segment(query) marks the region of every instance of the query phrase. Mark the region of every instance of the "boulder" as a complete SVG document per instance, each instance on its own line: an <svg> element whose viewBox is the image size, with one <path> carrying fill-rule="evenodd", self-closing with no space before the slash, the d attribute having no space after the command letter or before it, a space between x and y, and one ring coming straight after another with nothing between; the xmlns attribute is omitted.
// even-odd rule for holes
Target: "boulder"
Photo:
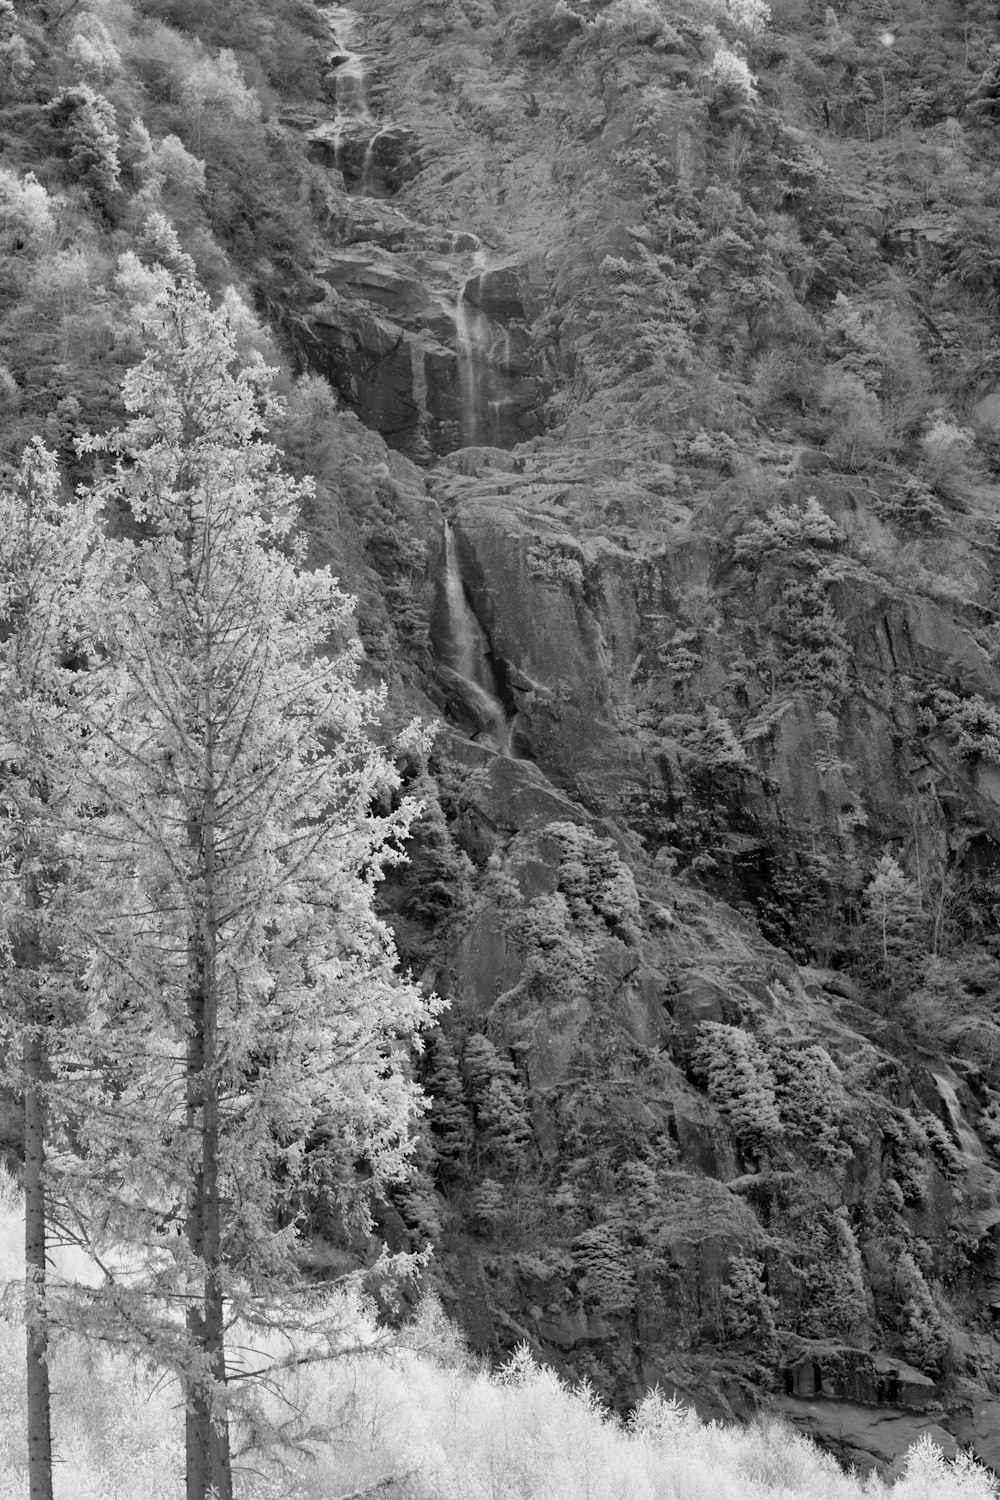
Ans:
<svg viewBox="0 0 1000 1500"><path fill-rule="evenodd" d="M361 119L338 120L318 123L306 132L308 158L322 166L340 171L348 188L373 196L391 196L420 173L422 165L416 132L404 126L390 126L380 129Z"/></svg>
<svg viewBox="0 0 1000 1500"><path fill-rule="evenodd" d="M970 1449L977 1458L996 1473L1000 1473L1000 1400L985 1400L955 1414L951 1424L956 1438L961 1445Z"/></svg>
<svg viewBox="0 0 1000 1500"><path fill-rule="evenodd" d="M974 420L987 436L994 439L1000 435L1000 391L993 391L988 393L979 399L973 407L971 414Z"/></svg>
<svg viewBox="0 0 1000 1500"><path fill-rule="evenodd" d="M880 1402L915 1410L924 1410L938 1399L938 1384L930 1377L901 1360L884 1355L876 1355L873 1359L873 1369L878 1382L878 1393Z"/></svg>
<svg viewBox="0 0 1000 1500"><path fill-rule="evenodd" d="M928 1435L950 1459L959 1451L955 1437L942 1426L921 1416L904 1414L892 1409L881 1409L846 1401L803 1400L787 1395L773 1398L772 1405L797 1428L832 1453L845 1466L854 1465L862 1472L899 1473L907 1450Z"/></svg>
<svg viewBox="0 0 1000 1500"><path fill-rule="evenodd" d="M580 806L554 788L534 762L494 756L463 788L463 803L472 804L491 826L511 831L519 831L541 826L548 822L563 821L586 824L591 821Z"/></svg>
<svg viewBox="0 0 1000 1500"><path fill-rule="evenodd" d="M501 322L524 321L526 316L522 295L519 272L517 265L505 265L481 271L467 281L463 290L463 297L473 305L479 308L490 318Z"/></svg>

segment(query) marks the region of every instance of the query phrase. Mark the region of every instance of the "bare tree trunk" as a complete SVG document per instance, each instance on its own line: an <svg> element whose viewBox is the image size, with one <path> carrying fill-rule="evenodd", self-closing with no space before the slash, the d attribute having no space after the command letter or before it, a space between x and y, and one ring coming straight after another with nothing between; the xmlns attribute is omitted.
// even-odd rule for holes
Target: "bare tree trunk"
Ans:
<svg viewBox="0 0 1000 1500"><path fill-rule="evenodd" d="M200 1079L189 1070L189 1119L195 1097L200 1111L201 1165L193 1180L187 1230L192 1248L205 1264L205 1286L199 1303L187 1311L187 1330L194 1349L207 1363L210 1379L199 1376L192 1381L187 1397L186 1424L186 1500L232 1500L231 1454L226 1416L212 1416L212 1392L226 1383L223 1297L220 1276L220 1207L218 1177L218 1106L216 1082L201 1070ZM197 1049L205 1056L205 1025L194 1027L188 1065Z"/></svg>
<svg viewBox="0 0 1000 1500"><path fill-rule="evenodd" d="M52 1500L52 1459L46 1287L46 1216L44 1178L45 1110L42 1089L44 1081L44 1054L33 980L40 966L37 939L32 931L25 942L24 962L26 985L22 1062L23 1068L26 1338L26 1379L29 1487L30 1500ZM37 908L37 895L29 878L26 891L29 909Z"/></svg>
<svg viewBox="0 0 1000 1500"><path fill-rule="evenodd" d="M211 1378L197 1377L188 1393L186 1417L186 1500L233 1500L229 1431L226 1415L212 1412L212 1395L226 1384L222 1263L221 1207L219 1184L219 1091L216 1071L218 1011L216 975L216 887L212 713L207 714L206 777L200 820L190 833L199 850L203 906L193 944L193 982L190 996L187 1089L187 1124L200 1146L200 1161L193 1178L188 1217L188 1240L205 1267L201 1303L188 1309L187 1326L192 1344L207 1366Z"/></svg>

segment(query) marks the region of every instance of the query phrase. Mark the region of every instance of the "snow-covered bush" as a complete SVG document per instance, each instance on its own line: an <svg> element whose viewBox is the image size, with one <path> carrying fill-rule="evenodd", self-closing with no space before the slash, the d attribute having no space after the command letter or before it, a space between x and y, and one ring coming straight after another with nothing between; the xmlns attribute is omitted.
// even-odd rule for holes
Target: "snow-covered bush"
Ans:
<svg viewBox="0 0 1000 1500"><path fill-rule="evenodd" d="M970 479L975 458L975 434L942 413L937 413L933 422L920 441L928 477L932 484L944 487L951 483Z"/></svg>
<svg viewBox="0 0 1000 1500"><path fill-rule="evenodd" d="M776 1094L776 1082L763 1048L753 1035L739 1027L713 1022L703 1022L698 1029L698 1039L693 1059L694 1067L706 1080L708 1095L729 1120L741 1149L758 1158L777 1145L783 1133Z"/></svg>
<svg viewBox="0 0 1000 1500"><path fill-rule="evenodd" d="M77 29L70 42L68 50L71 58L84 77L97 83L105 83L119 74L122 69L121 55L106 27L98 17L89 12L82 12L77 21Z"/></svg>
<svg viewBox="0 0 1000 1500"><path fill-rule="evenodd" d="M720 46L716 51L708 74L716 99L726 105L753 105L757 99L756 78L751 72L746 59L725 46Z"/></svg>
<svg viewBox="0 0 1000 1500"><path fill-rule="evenodd" d="M391 1477L411 1500L495 1500L498 1495L517 1495L520 1500L580 1500L623 1495L633 1500L875 1500L997 1500L996 1481L964 1454L949 1462L927 1437L909 1451L902 1477L893 1484L846 1473L808 1440L775 1421L743 1426L703 1423L691 1408L652 1389L624 1423L602 1407L589 1386L569 1387L521 1346L496 1374L468 1355L433 1298L397 1333L379 1329L370 1309L355 1293L327 1293L328 1324L341 1328L330 1359L303 1347L279 1331L245 1330L246 1360L273 1369L254 1419L239 1428L238 1500L327 1500L330 1495L381 1489ZM183 1500L183 1427L177 1390L171 1380L156 1379L102 1345L88 1347L74 1336L63 1336L53 1359L57 1500ZM0 1288L7 1317L0 1320L0 1492L6 1500L27 1500L23 1327L17 1319L23 1233L18 1192L9 1177L0 1172ZM64 1276L86 1271L60 1251L55 1264ZM583 1260L601 1258L580 1248Z"/></svg>
<svg viewBox="0 0 1000 1500"><path fill-rule="evenodd" d="M0 167L0 255L36 254L47 248L55 233L53 201L43 186L30 171L23 178L10 169Z"/></svg>
<svg viewBox="0 0 1000 1500"><path fill-rule="evenodd" d="M737 539L734 550L734 561L747 566L754 566L764 558L814 549L830 553L839 548L845 540L844 532L823 509L815 496L809 496L803 507L792 504L778 504L769 508L764 518L754 518Z"/></svg>
<svg viewBox="0 0 1000 1500"><path fill-rule="evenodd" d="M203 193L205 189L205 167L202 161L190 153L176 135L169 134L156 144L153 153L155 167L165 185L173 191L193 195Z"/></svg>
<svg viewBox="0 0 1000 1500"><path fill-rule="evenodd" d="M774 1317L777 1303L766 1291L764 1266L756 1257L743 1254L735 1257L730 1264L728 1278L722 1290L723 1318L726 1331L730 1337L739 1340L752 1340L757 1350L763 1353L774 1349L776 1335Z"/></svg>
<svg viewBox="0 0 1000 1500"><path fill-rule="evenodd" d="M939 1374L948 1348L947 1330L922 1272L909 1251L903 1251L899 1258L896 1273L896 1286L904 1321L903 1340L906 1357L919 1368L931 1374Z"/></svg>

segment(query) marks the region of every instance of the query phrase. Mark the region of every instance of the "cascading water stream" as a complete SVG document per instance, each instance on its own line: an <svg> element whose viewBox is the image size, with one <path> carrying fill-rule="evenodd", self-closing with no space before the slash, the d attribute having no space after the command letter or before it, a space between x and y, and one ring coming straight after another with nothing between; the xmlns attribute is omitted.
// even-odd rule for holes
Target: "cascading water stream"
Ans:
<svg viewBox="0 0 1000 1500"><path fill-rule="evenodd" d="M424 169L417 131L382 116L377 72L362 52L366 39L363 20L346 5L318 2L330 40L323 83L331 103L324 118L310 120L301 110L289 115L289 123L306 130L310 159L341 174L336 188L364 202L343 219L351 228L348 244L341 246L339 215L327 278L344 303L374 304L399 331L387 346L382 322L365 317L336 348L325 340L318 357L326 374L366 422L421 464L454 447L511 447L540 426L535 411L542 388L537 357L528 340L528 316L521 298L519 270L505 253L466 230L432 231L394 201L373 221L375 204L392 199ZM364 257L355 246L371 241L372 274L358 264ZM347 314L339 304L336 319Z"/></svg>
<svg viewBox="0 0 1000 1500"><path fill-rule="evenodd" d="M463 288L459 287L453 314L455 328L461 413L461 436L463 447L475 446L479 442L481 409L480 380L482 351L477 339L471 308L464 296Z"/></svg>
<svg viewBox="0 0 1000 1500"><path fill-rule="evenodd" d="M467 283L464 279L458 290L452 310L457 358L460 407L460 426L462 445L468 447L489 443L499 444L502 413L508 402L502 392L502 380L510 368L511 346L509 330L491 321L482 310L467 299L464 292ZM481 267L485 262L478 253L473 265Z"/></svg>
<svg viewBox="0 0 1000 1500"><path fill-rule="evenodd" d="M426 349L423 337L419 333L413 337L410 346L411 383L414 403L417 414L417 438L419 445L426 442L429 413L428 408L428 393L426 359Z"/></svg>
<svg viewBox="0 0 1000 1500"><path fill-rule="evenodd" d="M375 150L378 140L386 134L387 126L376 132L368 142L363 161L360 183L358 190L361 196L377 196L377 186L374 172L375 160Z"/></svg>
<svg viewBox="0 0 1000 1500"><path fill-rule="evenodd" d="M351 34L357 20L345 6L325 7L326 20L335 52L332 60L335 112L331 131L334 142L334 167L340 169L342 141L345 131L351 122L367 123L373 119L368 103L365 62L363 56L353 51L350 45Z"/></svg>
<svg viewBox="0 0 1000 1500"><path fill-rule="evenodd" d="M371 120L371 114L367 101L364 61L360 55L346 52L345 60L338 65L335 75L335 102L338 113L346 117L364 120Z"/></svg>
<svg viewBox="0 0 1000 1500"><path fill-rule="evenodd" d="M458 680L469 717L477 723L477 731L503 754L511 754L512 726L499 696L496 679L485 634L467 600L460 572L456 541L452 527L445 521L445 538L444 599L447 624L439 652L443 663Z"/></svg>

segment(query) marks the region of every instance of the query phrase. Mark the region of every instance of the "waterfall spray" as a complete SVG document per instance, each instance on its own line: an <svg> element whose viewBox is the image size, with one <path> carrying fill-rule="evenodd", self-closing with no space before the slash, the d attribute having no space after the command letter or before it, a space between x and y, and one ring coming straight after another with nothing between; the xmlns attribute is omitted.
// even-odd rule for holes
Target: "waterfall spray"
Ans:
<svg viewBox="0 0 1000 1500"><path fill-rule="evenodd" d="M463 290L460 286L453 312L455 330L461 412L461 435L463 447L475 446L479 440L480 398L480 351L470 305L465 300Z"/></svg>
<svg viewBox="0 0 1000 1500"><path fill-rule="evenodd" d="M338 112L344 116L367 121L372 117L367 102L364 61L359 54L347 53L344 61L337 67L335 75L335 102Z"/></svg>
<svg viewBox="0 0 1000 1500"><path fill-rule="evenodd" d="M409 347L410 353L411 385L413 402L417 412L417 430L418 442L426 441L429 416L426 359L426 348L421 334L416 334L411 338Z"/></svg>
<svg viewBox="0 0 1000 1500"><path fill-rule="evenodd" d="M383 127L371 137L365 151L359 188L360 196L376 196L376 184L373 175L375 147L379 139L387 133L387 127Z"/></svg>
<svg viewBox="0 0 1000 1500"><path fill-rule="evenodd" d="M510 398L505 393L505 381L509 379L512 360L512 342L509 328L491 318L464 294L472 282L464 277L450 311L455 331L462 445L468 447L490 442L502 446L504 410L510 405ZM478 251L473 262L474 267L483 268L486 257ZM473 281L482 283L481 269Z"/></svg>
<svg viewBox="0 0 1000 1500"><path fill-rule="evenodd" d="M451 526L445 522L445 565L443 582L447 627L440 653L444 663L460 681L463 697L482 727L480 732L503 754L510 754L512 729L501 701L485 635L467 599L462 581L454 532Z"/></svg>

